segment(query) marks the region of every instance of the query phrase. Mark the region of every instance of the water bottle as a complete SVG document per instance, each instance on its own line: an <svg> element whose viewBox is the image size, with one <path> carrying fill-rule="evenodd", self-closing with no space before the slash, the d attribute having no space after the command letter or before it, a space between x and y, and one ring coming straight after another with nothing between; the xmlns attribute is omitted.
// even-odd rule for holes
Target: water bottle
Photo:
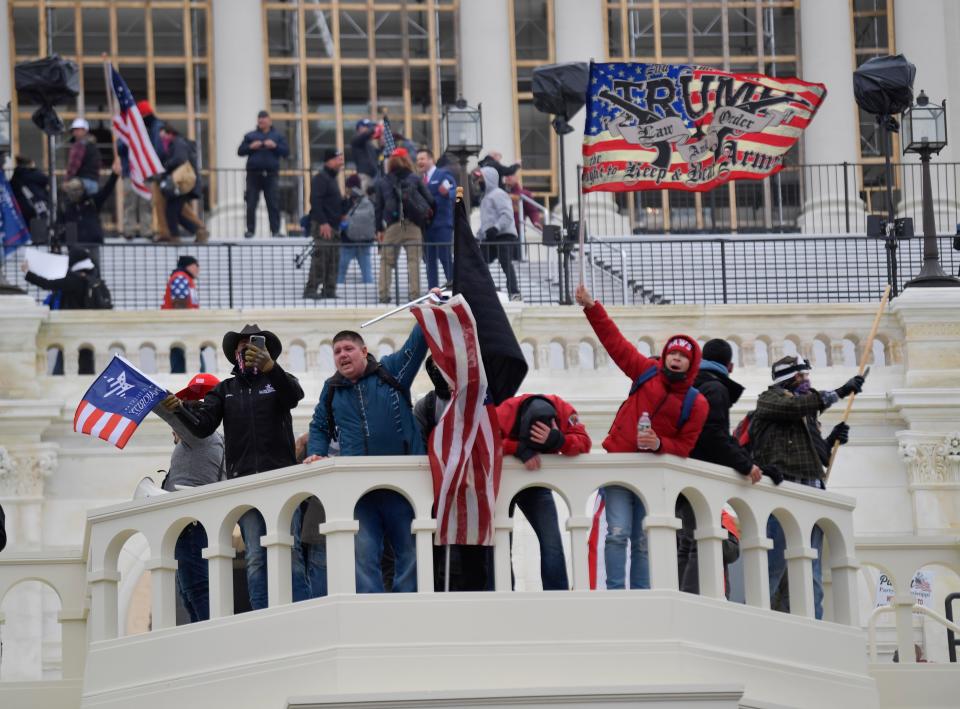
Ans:
<svg viewBox="0 0 960 709"><path fill-rule="evenodd" d="M651 429L652 423L648 412L644 411L638 421L637 429L638 435ZM647 448L641 447L638 445L638 450L650 450Z"/></svg>

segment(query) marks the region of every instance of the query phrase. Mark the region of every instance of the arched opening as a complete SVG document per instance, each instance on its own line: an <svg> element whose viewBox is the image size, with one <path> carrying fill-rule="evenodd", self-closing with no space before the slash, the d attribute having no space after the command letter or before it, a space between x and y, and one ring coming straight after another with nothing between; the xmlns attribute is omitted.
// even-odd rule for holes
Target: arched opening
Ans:
<svg viewBox="0 0 960 709"><path fill-rule="evenodd" d="M728 337L726 339L732 350L732 360L731 360L735 367L743 367L741 357L741 345L739 339L735 337Z"/></svg>
<svg viewBox="0 0 960 709"><path fill-rule="evenodd" d="M289 371L297 373L305 372L307 368L306 357L306 349L304 344L300 341L293 341L286 350L287 356L287 367Z"/></svg>
<svg viewBox="0 0 960 709"><path fill-rule="evenodd" d="M140 346L138 353L138 360L140 369L147 374L154 374L158 372L158 367L156 349L152 344L145 343Z"/></svg>
<svg viewBox="0 0 960 709"><path fill-rule="evenodd" d="M198 520L179 520L164 535L163 550L164 556L169 557L171 542L173 546L173 556L177 566L174 583L176 596L176 625L183 625L209 619L209 561L202 556L203 550L209 546L206 528Z"/></svg>
<svg viewBox="0 0 960 709"><path fill-rule="evenodd" d="M381 359L386 356L392 354L395 350L395 346L390 340L384 340L378 343L376 352L377 354L377 358Z"/></svg>
<svg viewBox="0 0 960 709"><path fill-rule="evenodd" d="M319 499L315 495L310 495L297 502L303 495L299 495L285 506L297 505L291 514L290 531L295 543L292 552L292 601L296 602L327 595L326 537L320 531L320 525L326 521L325 510Z"/></svg>
<svg viewBox="0 0 960 709"><path fill-rule="evenodd" d="M318 350L318 366L322 377L326 377L331 375L335 369L333 357L333 352L332 345L328 343L322 343Z"/></svg>
<svg viewBox="0 0 960 709"><path fill-rule="evenodd" d="M152 601L151 574L147 567L152 552L145 536L140 533L134 533L123 542L114 561L115 569L121 574L117 589L118 597L118 637L133 635L149 632L152 627Z"/></svg>
<svg viewBox="0 0 960 709"><path fill-rule="evenodd" d="M564 370L566 366L564 346L562 342L554 340L550 342L548 352L548 368L554 370Z"/></svg>
<svg viewBox="0 0 960 709"><path fill-rule="evenodd" d="M509 513L514 522L511 538L511 585L514 590L521 591L550 590L569 590L571 576L569 535L565 530L565 524L570 515L569 506L564 498L556 492L546 487L528 487L518 492L510 502Z"/></svg>
<svg viewBox="0 0 960 709"><path fill-rule="evenodd" d="M268 566L266 549L262 546L261 539L266 533L266 524L263 516L257 508L244 505L233 510L226 516L219 529L218 540L220 546L228 548L232 546L236 551L233 578L233 605L235 614L266 608L268 604L267 576Z"/></svg>
<svg viewBox="0 0 960 709"><path fill-rule="evenodd" d="M797 356L799 353L798 342L793 338L789 337L783 340L782 346L783 354L785 356Z"/></svg>
<svg viewBox="0 0 960 709"><path fill-rule="evenodd" d="M95 374L95 350L93 346L85 343L78 348L78 375L88 375Z"/></svg>
<svg viewBox="0 0 960 709"><path fill-rule="evenodd" d="M643 526L643 520L646 514L646 505L636 489L623 483L611 483L592 493L588 500L586 512L592 519L591 531L588 537L588 556L590 588L597 590L648 589L650 585L647 539Z"/></svg>
<svg viewBox="0 0 960 709"><path fill-rule="evenodd" d="M126 357L126 353L124 345L120 343L112 343L108 348L108 352L110 359L115 355Z"/></svg>
<svg viewBox="0 0 960 709"><path fill-rule="evenodd" d="M207 373L216 373L218 370L218 357L219 349L211 343L206 343L201 346L200 353L200 371Z"/></svg>
<svg viewBox="0 0 960 709"><path fill-rule="evenodd" d="M170 371L173 374L182 374L186 373L187 362L186 361L186 350L184 345L178 343L171 346L169 351Z"/></svg>
<svg viewBox="0 0 960 709"><path fill-rule="evenodd" d="M46 351L46 374L54 376L62 376L64 373L64 367L63 348L58 345L50 345Z"/></svg>
<svg viewBox="0 0 960 709"><path fill-rule="evenodd" d="M812 342L812 363L815 368L824 368L830 366L830 349L829 338L822 335L817 335Z"/></svg>
<svg viewBox="0 0 960 709"><path fill-rule="evenodd" d="M929 608L941 615L945 615L947 597L951 594L960 593L960 577L956 569L940 564L927 564L915 570L910 581L910 589L916 603ZM914 623L919 626L923 659L928 662L942 664L950 661L948 652L946 628L928 616L915 614ZM960 613L960 598L952 601L952 611L955 623Z"/></svg>
<svg viewBox="0 0 960 709"><path fill-rule="evenodd" d="M881 338L877 337L873 342L871 352L871 365L878 367L882 367L887 365L887 347L885 342Z"/></svg>
<svg viewBox="0 0 960 709"><path fill-rule="evenodd" d="M0 613L5 619L2 627L2 661L0 665L0 681L40 681L61 679L62 647L62 629L57 617L62 605L56 590L46 582L39 580L24 580L12 586L0 601Z"/></svg>
<svg viewBox="0 0 960 709"><path fill-rule="evenodd" d="M758 337L754 342L754 347L755 365L762 368L770 367L769 342L765 337Z"/></svg>
<svg viewBox="0 0 960 709"><path fill-rule="evenodd" d="M582 370L595 370L595 351L593 345L589 342L585 341L581 341L578 346L578 352L579 368Z"/></svg>
<svg viewBox="0 0 960 709"><path fill-rule="evenodd" d="M696 594L701 593L701 577L707 579L712 572L710 568L710 548L701 558L699 552L699 543L696 537L699 529L711 525L700 525L697 520L711 520L714 516L710 504L700 491L693 488L685 488L675 499L675 515L681 522L681 528L676 531L677 550L678 587L680 591ZM713 585L708 583L707 589Z"/></svg>
<svg viewBox="0 0 960 709"><path fill-rule="evenodd" d="M791 613L789 573L786 555L788 549L799 549L815 544L815 540L805 539L795 518L787 511L781 508L773 511L768 517L766 525L766 536L773 541L773 547L768 553L768 572L771 609L786 613ZM815 579L813 593L815 609L822 606L822 589ZM822 549L822 531L819 535Z"/></svg>
<svg viewBox="0 0 960 709"><path fill-rule="evenodd" d="M857 346L854 340L849 337L845 337L840 342L840 352L842 356L842 362L833 361L835 366L853 367L857 366Z"/></svg>
<svg viewBox="0 0 960 709"><path fill-rule="evenodd" d="M415 539L412 530L414 511L410 501L397 491L385 489L374 489L364 494L355 505L354 517L359 523L360 528L355 538L356 568L356 593L415 592L417 588Z"/></svg>
<svg viewBox="0 0 960 709"><path fill-rule="evenodd" d="M654 344L652 338L643 337L638 340L636 345L639 352L646 357L652 357L654 350Z"/></svg>
<svg viewBox="0 0 960 709"><path fill-rule="evenodd" d="M521 351L528 366L528 370L532 371L536 368L535 351L534 345L530 342L526 340L520 343Z"/></svg>

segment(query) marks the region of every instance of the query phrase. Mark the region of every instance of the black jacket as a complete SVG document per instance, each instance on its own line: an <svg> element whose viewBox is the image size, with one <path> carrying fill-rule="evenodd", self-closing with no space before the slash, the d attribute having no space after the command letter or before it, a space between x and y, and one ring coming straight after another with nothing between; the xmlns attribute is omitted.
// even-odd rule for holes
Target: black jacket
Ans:
<svg viewBox="0 0 960 709"><path fill-rule="evenodd" d="M28 225L30 221L38 215L35 206L38 202L46 205L48 212L50 202L48 177L38 169L25 167L16 167L13 172L10 183L16 201L19 206Z"/></svg>
<svg viewBox="0 0 960 709"><path fill-rule="evenodd" d="M198 166L191 158L191 152L190 147L186 140L182 136L176 135L169 143L158 155L163 165L165 172L171 173L184 163L190 163L194 169L196 176L196 181L192 190L187 194L195 197L199 197L202 185Z"/></svg>
<svg viewBox="0 0 960 709"><path fill-rule="evenodd" d="M400 221L400 207L401 181L408 181L419 190L425 201L432 209L436 210L436 203L428 188L418 176L405 169L399 169L393 171L377 182L375 196L376 222L379 229Z"/></svg>
<svg viewBox="0 0 960 709"><path fill-rule="evenodd" d="M357 132L351 140L351 151L357 172L367 175L373 178L378 177L378 150L371 141L373 134L373 130L363 134Z"/></svg>
<svg viewBox="0 0 960 709"><path fill-rule="evenodd" d="M297 379L275 363L269 374L241 374L236 366L233 370L233 377L224 380L207 394L201 406L190 409L200 422L195 423L178 414L186 427L198 437L208 437L223 423L224 432L226 476L232 478L267 471L296 464L295 442L292 424L291 411L303 397L304 393Z"/></svg>
<svg viewBox="0 0 960 709"><path fill-rule="evenodd" d="M337 172L323 166L313 178L311 186L311 222L318 224L329 224L335 231L339 229L341 219L347 210L344 199L337 181Z"/></svg>
<svg viewBox="0 0 960 709"><path fill-rule="evenodd" d="M106 182L95 195L85 195L79 203L69 203L64 207L62 216L64 222L77 224L77 243L103 243L104 238L99 216L100 212L114 190L118 178L116 174L111 173Z"/></svg>
<svg viewBox="0 0 960 709"><path fill-rule="evenodd" d="M736 403L744 391L743 387L728 377L716 372L705 370L701 368L693 384L707 400L709 407L708 417L690 457L696 459L730 467L747 476L753 465L752 456L737 441L731 434L729 411L732 405Z"/></svg>
<svg viewBox="0 0 960 709"><path fill-rule="evenodd" d="M61 291L61 296L59 309L65 310L82 309L87 309L86 302L86 292L88 285L86 273L90 278L94 277L92 271L68 272L64 278L52 280L45 279L32 272L28 271L25 275L25 281L41 288L52 291Z"/></svg>
<svg viewBox="0 0 960 709"><path fill-rule="evenodd" d="M280 159L289 156L289 148L285 137L276 129L272 128L265 133L256 129L245 134L241 144L238 149L238 156L247 156L246 170L251 171L259 171L278 172L280 165ZM252 150L249 144L258 140L262 142L268 139L272 140L277 146L272 149L262 146L258 149Z"/></svg>

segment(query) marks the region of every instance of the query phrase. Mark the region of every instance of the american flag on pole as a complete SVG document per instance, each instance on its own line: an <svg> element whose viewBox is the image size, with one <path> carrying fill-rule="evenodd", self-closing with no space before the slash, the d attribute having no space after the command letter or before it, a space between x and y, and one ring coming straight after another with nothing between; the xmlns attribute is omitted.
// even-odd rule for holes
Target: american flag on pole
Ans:
<svg viewBox="0 0 960 709"><path fill-rule="evenodd" d="M116 355L92 384L77 407L74 418L74 431L100 438L122 449L144 418L166 396L166 390L153 382L125 358Z"/></svg>
<svg viewBox="0 0 960 709"><path fill-rule="evenodd" d="M476 322L471 309L463 296L458 295L441 305L420 305L411 309L423 331L435 363L450 386L451 401L428 439L428 454L434 485L436 514L438 530L434 540L437 545L457 544L492 545L494 540L494 514L502 467L502 444L495 406L488 397L486 376L481 358Z"/></svg>
<svg viewBox="0 0 960 709"><path fill-rule="evenodd" d="M388 158L397 148L395 140L392 131L390 122L388 117L384 114L382 121L383 126L382 135L384 144L383 151L384 158Z"/></svg>
<svg viewBox="0 0 960 709"><path fill-rule="evenodd" d="M793 78L772 77L754 73L732 73L701 66L631 63L592 63L587 99L588 112L583 143L583 191L633 191L663 189L706 191L735 179L762 179L784 168L784 155L795 144L826 96L826 86Z"/></svg>
<svg viewBox="0 0 960 709"><path fill-rule="evenodd" d="M150 199L151 193L145 181L163 171L161 162L158 157L133 96L122 76L108 62L108 92L114 97L113 106L114 114L112 120L112 128L117 139L122 141L128 146L130 179L134 190L145 199Z"/></svg>

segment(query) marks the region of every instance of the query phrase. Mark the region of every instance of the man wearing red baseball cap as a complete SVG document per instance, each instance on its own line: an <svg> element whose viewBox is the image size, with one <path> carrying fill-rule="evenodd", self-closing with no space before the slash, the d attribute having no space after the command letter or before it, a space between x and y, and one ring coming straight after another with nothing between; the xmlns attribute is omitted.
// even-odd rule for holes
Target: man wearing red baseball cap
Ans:
<svg viewBox="0 0 960 709"><path fill-rule="evenodd" d="M167 475L162 484L163 489L170 492L216 482L222 477L224 457L224 439L218 430L206 438L198 438L182 427L173 431L174 448ZM200 523L192 522L183 529L176 543L174 556L178 563L176 578L177 593L192 622L209 619L208 575L207 561L202 558L202 550L208 545L206 532ZM186 387L177 392L176 396L188 410L202 400L219 382L218 378L208 373L194 375Z"/></svg>

